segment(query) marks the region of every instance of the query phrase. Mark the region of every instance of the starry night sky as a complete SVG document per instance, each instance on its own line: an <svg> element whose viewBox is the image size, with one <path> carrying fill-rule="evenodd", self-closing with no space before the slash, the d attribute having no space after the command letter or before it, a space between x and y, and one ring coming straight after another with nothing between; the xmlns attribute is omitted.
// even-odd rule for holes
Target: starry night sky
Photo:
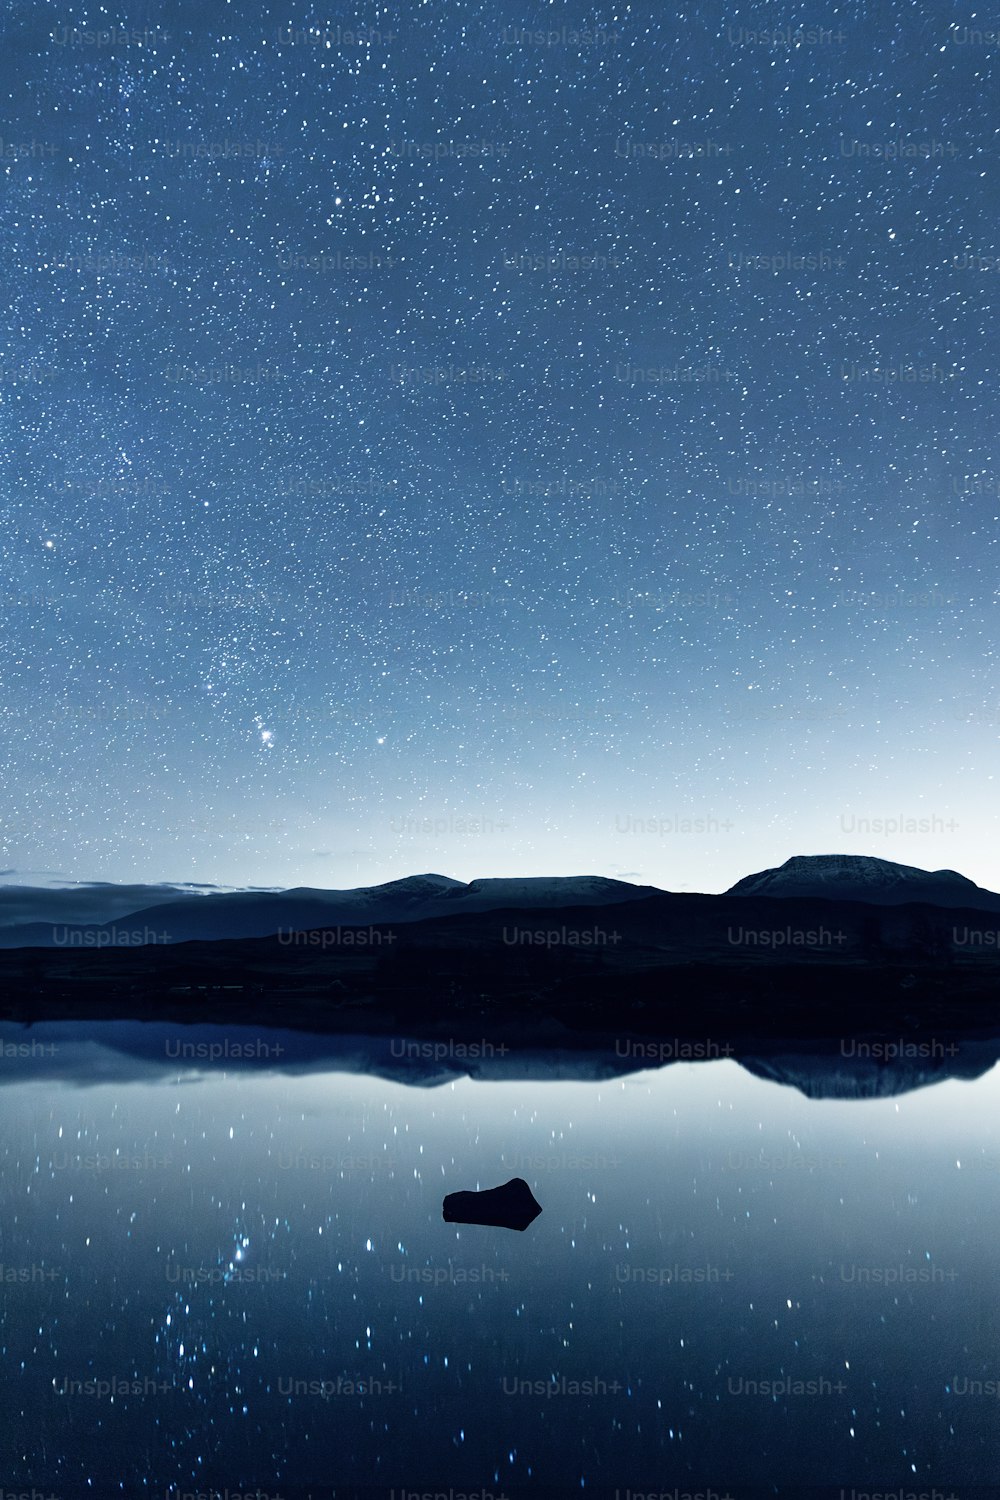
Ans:
<svg viewBox="0 0 1000 1500"><path fill-rule="evenodd" d="M994 777L1000 705L997 659L997 52L987 17L944 3L829 4L812 14L773 6L521 6L442 0L365 10L202 3L63 6L6 0L0 64L0 218L4 291L0 346L0 711L3 733L0 863L18 879L172 880L336 888L432 870L455 876L592 873L711 891L796 853L867 852L1000 885ZM864 820L925 819L924 831L874 831ZM814 28L797 42L766 28Z"/></svg>

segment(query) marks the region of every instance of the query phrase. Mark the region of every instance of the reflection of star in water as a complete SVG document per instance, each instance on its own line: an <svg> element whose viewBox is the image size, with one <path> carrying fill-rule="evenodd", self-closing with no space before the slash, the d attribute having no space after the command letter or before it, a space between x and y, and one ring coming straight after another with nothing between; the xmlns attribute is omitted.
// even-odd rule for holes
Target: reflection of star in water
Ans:
<svg viewBox="0 0 1000 1500"><path fill-rule="evenodd" d="M239 1239L237 1246L229 1263L224 1279L227 1283L231 1281L240 1264L244 1260L246 1251L250 1245L250 1238L243 1234Z"/></svg>

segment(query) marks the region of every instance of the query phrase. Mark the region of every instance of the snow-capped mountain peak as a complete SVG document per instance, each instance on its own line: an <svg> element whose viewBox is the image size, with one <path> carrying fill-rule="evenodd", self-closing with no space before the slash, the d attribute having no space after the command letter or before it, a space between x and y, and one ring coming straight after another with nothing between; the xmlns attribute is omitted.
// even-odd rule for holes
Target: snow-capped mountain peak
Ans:
<svg viewBox="0 0 1000 1500"><path fill-rule="evenodd" d="M465 882L435 873L425 873L405 877L369 888L380 893L394 892L400 894L410 893L424 895L456 889L465 889Z"/></svg>
<svg viewBox="0 0 1000 1500"><path fill-rule="evenodd" d="M792 856L783 865L747 876L730 888L726 895L784 897L827 897L831 899L866 901L879 904L901 904L907 902L925 902L938 905L975 907L993 909L1000 904L1000 897L954 871L947 869L929 871L872 856L847 854Z"/></svg>

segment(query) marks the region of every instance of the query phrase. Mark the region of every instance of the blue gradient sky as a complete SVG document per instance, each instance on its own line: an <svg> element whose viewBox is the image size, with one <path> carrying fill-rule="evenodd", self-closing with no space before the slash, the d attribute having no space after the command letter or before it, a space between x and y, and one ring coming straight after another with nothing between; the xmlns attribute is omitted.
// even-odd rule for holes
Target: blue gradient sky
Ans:
<svg viewBox="0 0 1000 1500"><path fill-rule="evenodd" d="M6 6L0 65L0 213L7 311L0 326L0 863L18 877L347 887L431 869L457 877L588 872L710 892L796 853L865 852L1000 885L994 776L1000 709L997 663L997 51L953 4L832 4L820 14L722 6L506 7L469 0L302 11L211 3Z"/></svg>

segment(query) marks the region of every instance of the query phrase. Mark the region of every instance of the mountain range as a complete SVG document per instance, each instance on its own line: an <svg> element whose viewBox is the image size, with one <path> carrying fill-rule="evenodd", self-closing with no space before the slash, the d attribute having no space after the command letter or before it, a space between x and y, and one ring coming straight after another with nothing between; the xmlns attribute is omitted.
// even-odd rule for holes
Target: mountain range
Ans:
<svg viewBox="0 0 1000 1500"><path fill-rule="evenodd" d="M504 910L523 912L583 907L606 908L671 894L652 887L599 876L486 878L465 882L429 872L374 886L342 890L308 889L234 891L192 886L120 886L96 883L56 889L0 885L0 948L43 947L112 947L244 939L339 927L409 923ZM952 870L928 871L871 856L834 854L793 857L778 867L747 876L724 893L725 897L809 898L887 906L915 904L1000 913L1000 896Z"/></svg>
<svg viewBox="0 0 1000 1500"><path fill-rule="evenodd" d="M76 897L76 891L14 887L0 888L0 948L63 946L138 946L144 933L146 942L164 944L269 936L283 932L375 924L399 924L454 915L515 908L520 910L582 906L609 906L658 893L655 889L597 876L477 879L467 884L440 874L416 875L372 887L343 890L296 888L285 891L220 892L198 895L173 891L171 898L118 910L110 921L81 923L60 914ZM32 921L24 921L24 911L33 907L37 914ZM118 888L108 887L107 899L114 899Z"/></svg>
<svg viewBox="0 0 1000 1500"><path fill-rule="evenodd" d="M1000 1022L1000 897L952 871L929 872L870 857L812 856L752 876L724 894L673 893L598 877L471 881L430 874L354 891L176 893L103 926L58 927L50 922L58 892L42 892L49 924L7 926L0 958L0 1021L134 1019L265 1028L283 1026L333 1035L502 1036L514 1047L585 1048L623 1035L737 1041L753 1055L752 1038L824 1042L865 1034L977 1033Z"/></svg>

